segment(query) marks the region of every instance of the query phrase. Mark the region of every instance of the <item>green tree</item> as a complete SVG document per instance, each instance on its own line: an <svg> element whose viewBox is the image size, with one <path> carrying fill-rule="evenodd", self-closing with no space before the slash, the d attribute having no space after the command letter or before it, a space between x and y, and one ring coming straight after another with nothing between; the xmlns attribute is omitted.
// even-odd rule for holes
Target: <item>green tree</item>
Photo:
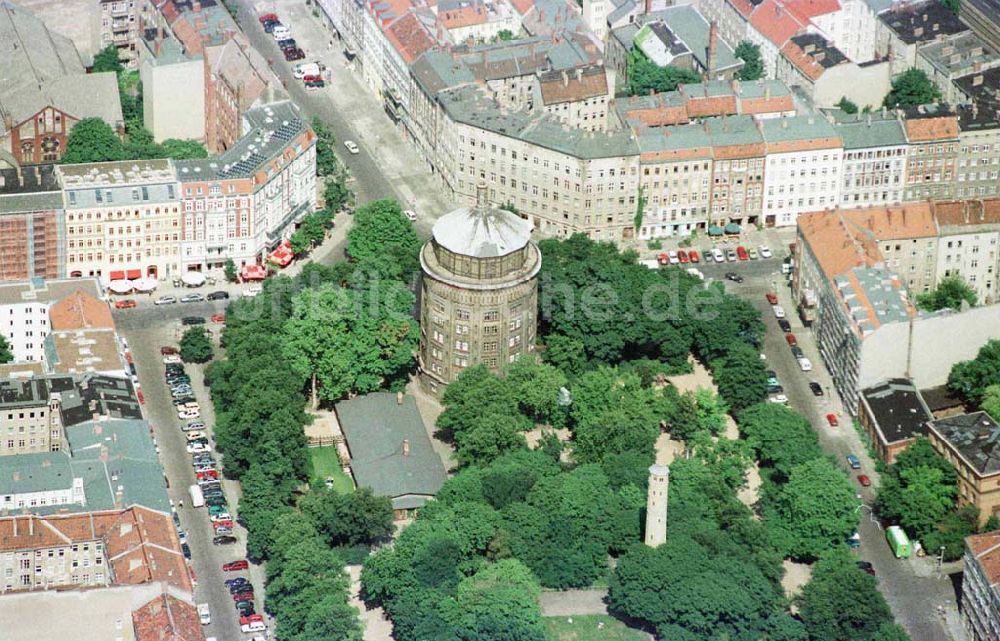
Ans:
<svg viewBox="0 0 1000 641"><path fill-rule="evenodd" d="M727 422L727 414L729 409L725 401L718 395L706 388L698 388L693 394L698 423L700 428L715 436L725 431Z"/></svg>
<svg viewBox="0 0 1000 641"><path fill-rule="evenodd" d="M1000 384L993 384L984 388L980 405L981 409L986 412L992 417L1000 417ZM1 354L3 349L0 349Z"/></svg>
<svg viewBox="0 0 1000 641"><path fill-rule="evenodd" d="M858 111L858 107L855 103L850 100L844 95L835 105L843 111L848 114L856 114Z"/></svg>
<svg viewBox="0 0 1000 641"><path fill-rule="evenodd" d="M960 14L961 5L960 0L939 0L939 2L956 16Z"/></svg>
<svg viewBox="0 0 1000 641"><path fill-rule="evenodd" d="M303 499L300 504L303 510L311 516L318 532L325 536L329 545L333 546L366 544L370 545L390 537L394 527L392 503L388 497L375 496L371 488L362 487L353 492L345 494L325 490L314 492Z"/></svg>
<svg viewBox="0 0 1000 641"><path fill-rule="evenodd" d="M326 124L321 121L318 117L314 117L312 121L312 128L317 137L316 152L316 172L318 176L329 176L337 173L339 166L336 156L333 150L336 141L332 132Z"/></svg>
<svg viewBox="0 0 1000 641"><path fill-rule="evenodd" d="M507 29L503 29L498 32L497 37L500 41L511 41L516 39L515 34L511 30Z"/></svg>
<svg viewBox="0 0 1000 641"><path fill-rule="evenodd" d="M921 540L927 550L933 553L944 547L944 559L949 562L961 559L965 551L965 538L978 532L979 512L975 505L968 505L956 510L951 511L939 522L934 530L926 534Z"/></svg>
<svg viewBox="0 0 1000 641"><path fill-rule="evenodd" d="M760 358L757 349L746 344L734 343L726 354L710 363L714 380L721 396L736 412L760 402L765 398L767 390L767 376L765 364Z"/></svg>
<svg viewBox="0 0 1000 641"><path fill-rule="evenodd" d="M0 364L10 362L14 360L14 356L9 343L6 337L0 334Z"/></svg>
<svg viewBox="0 0 1000 641"><path fill-rule="evenodd" d="M945 277L934 290L917 294L916 301L919 308L928 311L935 311L946 308L960 310L963 302L975 307L977 300L976 292L958 275Z"/></svg>
<svg viewBox="0 0 1000 641"><path fill-rule="evenodd" d="M771 403L759 403L740 412L737 416L737 423L741 434L751 446L759 463L769 474L771 480L777 483L784 483L796 466L820 457L822 453L814 430L808 420L785 406Z"/></svg>
<svg viewBox="0 0 1000 641"><path fill-rule="evenodd" d="M354 213L352 226L347 235L347 252L360 271L373 271L378 277L407 281L419 270L418 253L421 245L412 225L403 214L398 202L391 200L380 200L367 203Z"/></svg>
<svg viewBox="0 0 1000 641"><path fill-rule="evenodd" d="M472 617L473 621L488 617L498 621L504 621L519 627L532 627L540 625L540 612L538 601L541 591L538 581L524 564L515 559L506 559L485 566L474 574L464 579L458 584L456 592L456 602L464 616Z"/></svg>
<svg viewBox="0 0 1000 641"><path fill-rule="evenodd" d="M377 390L389 381L396 381L411 368L417 338L417 329L410 315L414 302L413 294L398 284L384 283L363 290L341 289L329 284L299 292L293 299L293 312L284 327L285 337L284 352L293 370L301 376L301 380L309 380L314 404L319 400L336 401L350 392L363 393Z"/></svg>
<svg viewBox="0 0 1000 641"><path fill-rule="evenodd" d="M659 433L659 417L655 414L654 392L642 386L640 378L635 373L624 373L615 368L603 367L583 374L572 387L573 403L571 407L572 428L574 437L574 458L580 462L600 462L605 455L627 452L652 453Z"/></svg>
<svg viewBox="0 0 1000 641"><path fill-rule="evenodd" d="M798 601L800 615L811 641L861 641L874 640L884 624L892 622L892 615L884 599L878 590L875 578L858 570L855 559L844 546L824 553L814 567L810 580L804 587Z"/></svg>
<svg viewBox="0 0 1000 641"><path fill-rule="evenodd" d="M65 152L62 157L61 162L67 164L123 160L125 156L122 142L112 128L100 118L93 117L80 120L71 130L68 138Z"/></svg>
<svg viewBox="0 0 1000 641"><path fill-rule="evenodd" d="M247 552L249 558L258 560L268 557L272 543L271 534L275 531L275 522L284 513L290 509L273 490L270 482L259 465L252 465L241 477L241 494L239 502L239 514L244 520L248 531Z"/></svg>
<svg viewBox="0 0 1000 641"><path fill-rule="evenodd" d="M857 527L857 501L854 489L846 475L826 458L818 458L793 467L786 484L765 486L765 517L771 517L772 531L777 547L793 558L809 560L817 558L828 549L841 544Z"/></svg>
<svg viewBox="0 0 1000 641"><path fill-rule="evenodd" d="M110 44L95 54L90 73L113 72L119 75L124 69L120 61L118 49L114 44Z"/></svg>
<svg viewBox="0 0 1000 641"><path fill-rule="evenodd" d="M547 337L544 359L569 377L579 376L586 368L587 360L584 343L571 337L555 334Z"/></svg>
<svg viewBox="0 0 1000 641"><path fill-rule="evenodd" d="M899 523L911 537L921 539L935 531L937 525L952 508L957 492L957 482L954 468L934 450L928 439L922 437L899 455L883 476L876 500L877 509L883 516Z"/></svg>
<svg viewBox="0 0 1000 641"><path fill-rule="evenodd" d="M238 276L238 272L234 261L228 257L224 265L224 275L227 281L231 282L235 282Z"/></svg>
<svg viewBox="0 0 1000 641"><path fill-rule="evenodd" d="M764 67L759 46L747 40L742 40L738 45L734 52L736 57L744 61L744 66L738 71L738 78L743 81L754 81L764 77Z"/></svg>
<svg viewBox="0 0 1000 641"><path fill-rule="evenodd" d="M160 144L162 151L163 157L177 160L188 159L203 159L209 156L208 152L203 144L195 140L181 139L166 139Z"/></svg>
<svg viewBox="0 0 1000 641"><path fill-rule="evenodd" d="M185 362L192 363L205 363L212 359L213 353L213 347L206 331L202 326L195 326L186 330L182 336L180 343L180 356Z"/></svg>
<svg viewBox="0 0 1000 641"><path fill-rule="evenodd" d="M455 435L456 458L461 466L488 464L506 453L528 447L523 431L526 424L522 417L498 414L484 414L465 425L463 430Z"/></svg>
<svg viewBox="0 0 1000 641"><path fill-rule="evenodd" d="M700 78L696 73L690 70L669 65L661 67L650 61L638 47L634 47L629 55L627 66L629 95L647 95L650 91L661 92L674 91L679 84L700 82Z"/></svg>
<svg viewBox="0 0 1000 641"><path fill-rule="evenodd" d="M911 641L910 637L902 626L892 621L887 621L882 623L872 636L870 641Z"/></svg>
<svg viewBox="0 0 1000 641"><path fill-rule="evenodd" d="M566 420L566 409L560 404L561 390L569 384L566 377L557 367L544 363L534 354L528 354L521 357L507 368L506 376L512 388L521 412L532 419L535 423L547 424L556 427L562 427Z"/></svg>
<svg viewBox="0 0 1000 641"><path fill-rule="evenodd" d="M947 384L950 390L956 393L969 402L976 405L980 404L986 389L991 385L1000 384L1000 340L991 340L981 347L974 360L956 363L950 371Z"/></svg>
<svg viewBox="0 0 1000 641"><path fill-rule="evenodd" d="M939 89L930 79L923 70L914 67L909 69L892 81L892 88L883 101L884 106L891 108L908 108L935 102L941 98L941 93Z"/></svg>
<svg viewBox="0 0 1000 641"><path fill-rule="evenodd" d="M332 179L328 179L325 185L323 194L324 198L325 208L331 213L331 220L333 214L341 210L350 200L351 194L342 175L339 175Z"/></svg>

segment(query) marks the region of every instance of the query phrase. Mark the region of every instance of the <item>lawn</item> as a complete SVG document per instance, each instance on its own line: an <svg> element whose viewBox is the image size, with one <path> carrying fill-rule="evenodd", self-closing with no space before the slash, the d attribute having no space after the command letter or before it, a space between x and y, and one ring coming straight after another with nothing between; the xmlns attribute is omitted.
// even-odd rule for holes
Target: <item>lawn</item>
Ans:
<svg viewBox="0 0 1000 641"><path fill-rule="evenodd" d="M650 638L640 631L628 627L623 623L612 617L604 615L567 616L552 617L544 617L542 621L550 638L554 641L646 641ZM603 628L597 627L603 622Z"/></svg>
<svg viewBox="0 0 1000 641"><path fill-rule="evenodd" d="M308 448L311 464L311 478L313 485L321 486L328 477L333 477L333 489L340 493L348 493L354 490L354 486L352 480L341 468L336 446L318 447Z"/></svg>

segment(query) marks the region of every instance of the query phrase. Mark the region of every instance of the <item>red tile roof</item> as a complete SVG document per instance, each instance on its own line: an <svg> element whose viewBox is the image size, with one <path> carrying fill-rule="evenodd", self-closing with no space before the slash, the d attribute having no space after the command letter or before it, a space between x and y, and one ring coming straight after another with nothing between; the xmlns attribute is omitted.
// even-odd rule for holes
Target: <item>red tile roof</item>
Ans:
<svg viewBox="0 0 1000 641"><path fill-rule="evenodd" d="M530 10L534 8L535 4L534 0L511 0L514 7L522 16L526 15Z"/></svg>
<svg viewBox="0 0 1000 641"><path fill-rule="evenodd" d="M141 607L133 611L132 618L136 641L204 641L204 634L195 605L176 598L169 594L162 594Z"/></svg>
<svg viewBox="0 0 1000 641"><path fill-rule="evenodd" d="M982 569L982 574L990 586L996 586L1000 581L1000 531L994 531L966 537L965 541L969 550L976 558Z"/></svg>
<svg viewBox="0 0 1000 641"><path fill-rule="evenodd" d="M114 329L115 325L108 303L100 300L81 290L77 291L52 305L49 310L50 326L53 331L70 331L99 328Z"/></svg>
<svg viewBox="0 0 1000 641"><path fill-rule="evenodd" d="M903 120L908 142L931 142L941 140L952 140L958 138L959 131L958 118L954 115L918 118L908 118Z"/></svg>
<svg viewBox="0 0 1000 641"><path fill-rule="evenodd" d="M839 0L785 0L784 4L786 9L795 15L798 20L804 24L811 21L812 18L840 11L841 7Z"/></svg>
<svg viewBox="0 0 1000 641"><path fill-rule="evenodd" d="M883 260L876 244L870 236L859 233L848 225L841 216L842 210L831 212L820 212L801 214L797 217L798 233L805 241L827 278L832 279L858 266L871 266Z"/></svg>
<svg viewBox="0 0 1000 641"><path fill-rule="evenodd" d="M749 0L727 0L734 8L737 12L748 20L755 8L755 5Z"/></svg>
<svg viewBox="0 0 1000 641"><path fill-rule="evenodd" d="M601 96L606 96L609 90L606 74L603 67L591 67L579 70L579 76L571 71L562 73L556 72L545 74L539 81L543 104L550 105L578 101Z"/></svg>
<svg viewBox="0 0 1000 641"><path fill-rule="evenodd" d="M779 0L766 0L754 11L750 19L750 23L760 34L780 48L794 35L804 28L805 24L801 21L791 12L785 8Z"/></svg>
<svg viewBox="0 0 1000 641"><path fill-rule="evenodd" d="M463 4L456 8L438 12L438 17L441 22L446 28L451 29L460 28L487 23L488 15L485 5L478 0L474 0L467 4Z"/></svg>
<svg viewBox="0 0 1000 641"><path fill-rule="evenodd" d="M822 64L818 63L813 57L805 53L793 40L789 40L780 50L781 55L786 59L808 79L814 81L818 80L825 70Z"/></svg>
<svg viewBox="0 0 1000 641"><path fill-rule="evenodd" d="M435 45L435 41L416 15L409 11L406 15L396 20L384 30L386 36L408 65L413 63L418 57Z"/></svg>

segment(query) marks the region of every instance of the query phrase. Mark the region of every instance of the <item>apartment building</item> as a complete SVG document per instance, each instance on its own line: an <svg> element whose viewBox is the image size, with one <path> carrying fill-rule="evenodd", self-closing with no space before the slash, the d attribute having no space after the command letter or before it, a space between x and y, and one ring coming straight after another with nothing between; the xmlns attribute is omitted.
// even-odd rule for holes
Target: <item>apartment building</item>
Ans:
<svg viewBox="0 0 1000 641"><path fill-rule="evenodd" d="M0 456L11 456L32 453L58 451L63 447L65 438L60 411L61 396L57 393L50 395L48 388L42 379L16 380L0 380Z"/></svg>
<svg viewBox="0 0 1000 641"><path fill-rule="evenodd" d="M814 116L795 116L760 121L767 157L764 179L763 217L765 224L781 226L794 224L798 214L835 207L839 201L843 145L832 125L823 118Z"/></svg>
<svg viewBox="0 0 1000 641"><path fill-rule="evenodd" d="M137 585L160 582L190 592L193 588L177 536L169 514L139 506L78 514L39 516L34 514L0 517L0 593L27 590L74 587L104 587L114 585Z"/></svg>
<svg viewBox="0 0 1000 641"><path fill-rule="evenodd" d="M997 90L1000 85L1000 68L995 68L958 78L955 83L964 95L969 96L971 103L958 106L959 140L955 194L957 198L995 198L1000 192L1000 111L1000 95Z"/></svg>
<svg viewBox="0 0 1000 641"><path fill-rule="evenodd" d="M972 641L997 641L1000 637L1000 594L997 587L1000 582L1000 532L992 531L970 536L965 539L966 550L963 559L961 615L964 625Z"/></svg>
<svg viewBox="0 0 1000 641"><path fill-rule="evenodd" d="M948 200L954 196L959 140L958 117L944 105L923 105L914 109L906 110L904 124L909 148L907 154L907 181L904 197L905 201L919 201L927 199Z"/></svg>
<svg viewBox="0 0 1000 641"><path fill-rule="evenodd" d="M1000 253L997 248L1000 243L1000 199L935 203L934 213L939 233L936 276L937 281L949 276L959 276L974 289L980 302L993 303L997 301L997 274L1000 270Z"/></svg>
<svg viewBox="0 0 1000 641"><path fill-rule="evenodd" d="M32 280L0 284L0 330L6 337L16 361L45 361L44 341L51 330L49 319L51 307L56 303L69 297L78 291L83 291L96 298L101 298L101 290L96 280L64 279L39 282Z"/></svg>
<svg viewBox="0 0 1000 641"><path fill-rule="evenodd" d="M138 66L142 25L141 16L141 9L147 0L99 0L101 49L113 43L118 50L120 60L125 68L135 70Z"/></svg>
<svg viewBox="0 0 1000 641"><path fill-rule="evenodd" d="M893 75L897 75L918 64L918 51L925 46L940 41L944 41L968 31L968 26L948 8L936 0L923 0L919 2L893 4L880 13L877 28L875 49L878 55L888 55L892 64Z"/></svg>
<svg viewBox="0 0 1000 641"><path fill-rule="evenodd" d="M912 302L912 293L935 286L939 267L946 260L941 252L942 228L949 232L940 222L952 219L951 207L962 208L965 203L927 203L885 208L858 209L811 213L799 217L792 291L803 319L814 327L821 356L831 372L836 387L849 407L858 408L859 391L887 379L909 376L921 390L944 384L954 363L974 358L981 345L1000 336L1000 305L987 304L960 312L918 313ZM963 243L962 251L973 249ZM957 242L950 251L958 252Z"/></svg>
<svg viewBox="0 0 1000 641"><path fill-rule="evenodd" d="M54 172L54 166L50 164L24 168L0 169L0 281L17 281L32 278L56 278L65 273L65 243L62 235L63 225L62 193Z"/></svg>
<svg viewBox="0 0 1000 641"><path fill-rule="evenodd" d="M995 440L1000 437L1000 426L988 413L980 411L972 413L938 419L928 422L928 437L934 448L956 469L958 484L958 506L973 505L979 510L979 525L983 524L1000 510L1000 459L994 449Z"/></svg>
<svg viewBox="0 0 1000 641"><path fill-rule="evenodd" d="M501 31L507 31L515 35L521 30L521 15L507 0L443 0L437 3L437 14L441 23L455 42L463 42L470 39L476 41L489 41L498 37Z"/></svg>
<svg viewBox="0 0 1000 641"><path fill-rule="evenodd" d="M829 40L817 33L802 33L790 38L780 51L781 55L776 61L776 77L792 87L798 87L820 108L830 108L846 98L861 108L878 108L891 86L891 67L888 61L869 61L857 64Z"/></svg>
<svg viewBox="0 0 1000 641"><path fill-rule="evenodd" d="M764 212L765 170L766 145L758 123L751 117L746 115L723 116L704 123L705 129L716 143L713 148L714 163L712 169L709 214L711 225L722 226L728 223L747 224L759 223ZM774 224L774 218L763 222Z"/></svg>
<svg viewBox="0 0 1000 641"><path fill-rule="evenodd" d="M1000 65L1000 55L997 50L986 43L972 31L965 31L946 39L927 44L919 49L915 67L924 71L940 90L943 102L954 104L965 102L967 98L962 95L954 80L960 77L990 69Z"/></svg>
<svg viewBox="0 0 1000 641"><path fill-rule="evenodd" d="M668 134L657 128L643 129L638 136L641 171L640 187L642 195L643 213L637 236L642 240L673 236L686 236L695 231L707 231L711 201L714 152L712 141L704 127L696 124L672 126Z"/></svg>
<svg viewBox="0 0 1000 641"><path fill-rule="evenodd" d="M180 273L178 247L181 231L180 197L172 160L122 161L58 166L56 171L64 190L67 258L66 269L70 277L103 277L107 280L136 279L142 277L166 278Z"/></svg>
<svg viewBox="0 0 1000 641"><path fill-rule="evenodd" d="M838 110L830 112L834 130L844 145L839 207L852 208L891 205L902 203L906 181L908 143L903 125L895 113L889 114L885 110L861 114L849 115Z"/></svg>
<svg viewBox="0 0 1000 641"><path fill-rule="evenodd" d="M222 268L229 258L239 265L263 262L264 256L292 233L298 220L316 209L315 161L316 137L292 103L285 101L252 109L246 113L246 134L224 154L209 159L176 161L176 178L182 215L178 216L178 236L171 235L171 252L182 271Z"/></svg>
<svg viewBox="0 0 1000 641"><path fill-rule="evenodd" d="M614 94L614 72L609 72L602 66L578 67L570 73L566 70L538 73L537 92L533 104L539 104L546 113L554 116L570 127L587 131L604 131L607 127L610 107Z"/></svg>

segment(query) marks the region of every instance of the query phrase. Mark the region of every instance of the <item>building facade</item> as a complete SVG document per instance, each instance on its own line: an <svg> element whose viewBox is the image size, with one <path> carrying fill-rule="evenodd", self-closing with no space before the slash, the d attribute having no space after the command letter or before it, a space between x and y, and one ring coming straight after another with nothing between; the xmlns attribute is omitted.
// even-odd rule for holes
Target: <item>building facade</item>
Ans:
<svg viewBox="0 0 1000 641"><path fill-rule="evenodd" d="M992 449L996 438L1000 437L1000 426L985 411L949 417L928 422L928 437L935 449L956 469L958 485L958 506L974 505L979 511L979 524L983 524L1000 510L1000 458Z"/></svg>
<svg viewBox="0 0 1000 641"><path fill-rule="evenodd" d="M920 436L926 433L926 422L932 420L931 412L924 401L919 390L907 379L891 379L863 390L860 394L860 404L856 416L859 423L866 433L869 443L877 456L886 464L892 464L898 455L908 447Z"/></svg>
<svg viewBox="0 0 1000 641"><path fill-rule="evenodd" d="M1000 563L1000 532L994 531L969 536L965 540L966 551L963 560L963 569L961 611L963 622L972 641L997 641L1000 637L1000 595L997 587L1000 582L1000 572L997 568Z"/></svg>
<svg viewBox="0 0 1000 641"><path fill-rule="evenodd" d="M523 354L534 351L537 317L537 275L541 266L541 254L536 244L530 240L531 225L508 211L490 207L488 186L479 184L476 206L456 210L438 219L434 226L431 239L422 249L420 258L423 272L421 306L420 366L424 385L433 394L440 395L446 386L468 367L481 364L498 373Z"/></svg>
<svg viewBox="0 0 1000 641"><path fill-rule="evenodd" d="M65 249L63 200L61 190L56 178L53 165L37 165L28 168L0 169L0 281L18 281L33 278L53 279L65 274Z"/></svg>
<svg viewBox="0 0 1000 641"><path fill-rule="evenodd" d="M140 19L142 7L147 0L99 0L101 48L113 44L119 52L119 58L123 66L128 69L136 69L138 65L142 23Z"/></svg>
<svg viewBox="0 0 1000 641"><path fill-rule="evenodd" d="M764 206L762 211L765 224L781 226L792 225L800 213L834 208L839 201L843 149L841 141L832 126L823 118L806 116L760 121L766 145L767 164L764 170Z"/></svg>
<svg viewBox="0 0 1000 641"><path fill-rule="evenodd" d="M835 114L841 118L833 123L837 135L844 145L839 207L857 208L898 204L902 202L906 183L906 157L908 146L903 126L895 114L889 115L885 111L848 117L838 110Z"/></svg>
<svg viewBox="0 0 1000 641"><path fill-rule="evenodd" d="M57 451L62 449L65 437L60 411L61 399L59 393L50 394L46 385L41 379L17 380L0 380L0 457L42 452Z"/></svg>

